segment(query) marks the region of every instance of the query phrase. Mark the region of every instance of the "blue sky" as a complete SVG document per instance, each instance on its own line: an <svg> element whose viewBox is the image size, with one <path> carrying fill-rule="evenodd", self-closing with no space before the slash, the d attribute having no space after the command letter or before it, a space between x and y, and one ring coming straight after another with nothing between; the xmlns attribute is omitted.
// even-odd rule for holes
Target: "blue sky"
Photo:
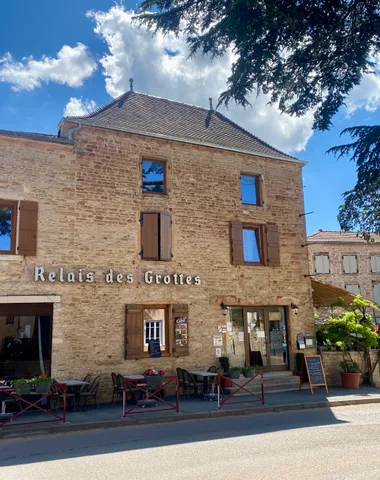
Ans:
<svg viewBox="0 0 380 480"><path fill-rule="evenodd" d="M185 40L159 36L154 37L132 24L130 11L137 3L128 1L117 5L111 0L68 0L61 2L46 0L13 0L0 3L0 129L56 133L56 127L65 110L69 114L81 114L104 104L128 89L128 79L132 76L135 80L135 90L198 105L208 106L208 97L212 95L215 101L223 88L233 58L232 54L214 62L202 56L188 62ZM339 229L336 217L342 193L354 186L356 175L354 165L346 159L338 160L325 154L327 149L341 142L339 131L349 126L361 124L375 124L380 121L380 81L373 76L365 79L348 99L347 106L334 119L334 127L328 132L311 132L312 114L298 120L282 115L273 107L266 106L266 98L252 99L253 108L244 110L232 104L225 114L267 142L308 162L304 170L305 212L315 211L307 217L308 234L320 229ZM179 51L178 56L170 56L169 51Z"/></svg>

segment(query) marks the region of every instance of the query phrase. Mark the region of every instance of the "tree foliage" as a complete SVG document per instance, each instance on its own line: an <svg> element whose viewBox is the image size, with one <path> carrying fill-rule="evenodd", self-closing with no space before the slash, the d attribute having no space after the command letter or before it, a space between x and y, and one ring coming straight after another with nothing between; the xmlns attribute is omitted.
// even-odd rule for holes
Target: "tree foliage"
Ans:
<svg viewBox="0 0 380 480"><path fill-rule="evenodd" d="M10 235L11 231L11 212L9 208L7 207L0 207L0 236L6 236Z"/></svg>
<svg viewBox="0 0 380 480"><path fill-rule="evenodd" d="M358 177L357 182L353 189L346 191L343 195L344 202L339 211L338 218L341 228L346 231L355 229L359 229L367 240L371 240L370 233L380 233L380 126L359 126L345 129L341 134L348 133L355 140L351 143L334 147L328 150L328 153L332 153L339 158L344 156L351 155L351 160L356 163Z"/></svg>
<svg viewBox="0 0 380 480"><path fill-rule="evenodd" d="M139 6L138 22L165 34L171 32L184 34L192 55L198 51L216 57L224 55L228 49L232 48L236 58L230 76L227 80L227 88L219 97L219 104L227 104L232 100L246 107L249 103L247 97L252 92L269 94L271 102L277 104L282 112L300 117L310 110L314 110L314 128L324 130L330 127L332 118L342 104L350 91L373 66L370 58L380 50L379 36L380 32L379 0L373 0L253 0L144 0Z"/></svg>

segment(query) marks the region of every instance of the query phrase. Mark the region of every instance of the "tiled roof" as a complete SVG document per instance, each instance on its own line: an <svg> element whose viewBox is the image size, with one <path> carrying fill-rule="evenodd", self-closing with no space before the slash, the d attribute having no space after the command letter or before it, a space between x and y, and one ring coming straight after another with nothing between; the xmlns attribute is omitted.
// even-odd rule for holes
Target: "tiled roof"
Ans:
<svg viewBox="0 0 380 480"><path fill-rule="evenodd" d="M315 243L324 243L345 244L349 243L362 244L367 244L367 241L359 236L357 232L351 232L329 231L319 231L307 237L308 244ZM380 235L371 235L374 240L374 243L380 243Z"/></svg>
<svg viewBox="0 0 380 480"><path fill-rule="evenodd" d="M126 93L88 115L79 117L64 117L61 121L80 121L83 125L87 125L137 134L145 135L224 149L288 161L303 162L272 147L259 139L228 119L220 113L207 109L131 91Z"/></svg>
<svg viewBox="0 0 380 480"><path fill-rule="evenodd" d="M73 142L66 138L61 138L55 135L38 133L30 132L12 131L4 130L0 130L0 136L6 136L16 138L21 138L35 140L40 141L57 143L66 144L72 144Z"/></svg>

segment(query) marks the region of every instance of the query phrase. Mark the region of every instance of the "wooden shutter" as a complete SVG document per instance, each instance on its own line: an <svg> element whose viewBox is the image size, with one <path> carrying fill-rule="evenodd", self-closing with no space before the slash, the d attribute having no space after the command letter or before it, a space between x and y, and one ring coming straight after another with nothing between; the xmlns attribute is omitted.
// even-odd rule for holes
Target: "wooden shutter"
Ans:
<svg viewBox="0 0 380 480"><path fill-rule="evenodd" d="M160 260L171 261L172 257L172 222L171 215L165 213L161 213L160 216Z"/></svg>
<svg viewBox="0 0 380 480"><path fill-rule="evenodd" d="M350 267L351 273L357 273L357 261L356 256L350 256Z"/></svg>
<svg viewBox="0 0 380 480"><path fill-rule="evenodd" d="M268 223L265 228L266 232L267 254L267 262L266 262L268 266L280 266L280 253L279 236L278 227L276 224Z"/></svg>
<svg viewBox="0 0 380 480"><path fill-rule="evenodd" d="M346 286L345 284L345 289L349 292L355 295L360 294L360 286L356 284L347 284Z"/></svg>
<svg viewBox="0 0 380 480"><path fill-rule="evenodd" d="M159 213L142 213L140 221L141 221L141 259L158 260L159 258L159 225L158 221Z"/></svg>
<svg viewBox="0 0 380 480"><path fill-rule="evenodd" d="M344 273L350 274L351 273L357 273L357 267L356 256L348 255L344 255L343 258L343 263Z"/></svg>
<svg viewBox="0 0 380 480"><path fill-rule="evenodd" d="M18 254L34 256L36 255L37 241L37 228L38 206L37 202L25 201L20 201L20 210L19 229Z"/></svg>
<svg viewBox="0 0 380 480"><path fill-rule="evenodd" d="M329 260L329 256L327 255L323 255L322 258L322 272L320 273L330 273Z"/></svg>
<svg viewBox="0 0 380 480"><path fill-rule="evenodd" d="M379 273L380 271L380 256L372 256L370 257L371 265L371 272L374 273Z"/></svg>
<svg viewBox="0 0 380 480"><path fill-rule="evenodd" d="M126 315L125 338L125 359L138 359L142 357L143 349L143 321L142 306L136 304L126 305Z"/></svg>
<svg viewBox="0 0 380 480"><path fill-rule="evenodd" d="M231 261L233 265L244 265L243 235L242 222L238 221L231 221L230 224L231 253Z"/></svg>
<svg viewBox="0 0 380 480"><path fill-rule="evenodd" d="M180 304L178 305L172 305L172 318L173 324L172 328L174 327L173 345L172 352L173 350L173 355L177 357L182 356L189 356L189 333L188 310L188 305L184 304ZM176 337L180 336L175 334L176 325L178 329L178 325L182 325L187 324L187 342L181 345L177 344ZM186 323L179 323L181 324L176 323L176 319L186 319ZM183 334L183 331L181 326L181 330Z"/></svg>
<svg viewBox="0 0 380 480"><path fill-rule="evenodd" d="M380 306L380 284L374 284L373 287L374 302L379 306Z"/></svg>

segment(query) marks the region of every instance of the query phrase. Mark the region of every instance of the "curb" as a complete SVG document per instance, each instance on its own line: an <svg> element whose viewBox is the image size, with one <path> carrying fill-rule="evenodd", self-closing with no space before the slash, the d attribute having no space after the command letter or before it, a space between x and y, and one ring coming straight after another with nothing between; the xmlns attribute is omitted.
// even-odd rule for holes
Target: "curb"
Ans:
<svg viewBox="0 0 380 480"><path fill-rule="evenodd" d="M380 396L376 398L365 398L348 400L324 401L318 402L268 406L253 407L230 410L219 410L195 413L180 413L172 417L166 416L161 416L146 418L136 418L109 420L99 422L76 424L67 423L63 424L47 426L39 425L41 426L34 425L33 429L24 429L18 430L17 427L0 429L0 439L10 439L22 437L24 439L40 436L62 434L76 432L83 432L116 428L124 428L148 425L153 424L174 423L178 422L241 416L264 415L274 413L282 413L294 411L329 408L344 406L371 404L380 403Z"/></svg>

